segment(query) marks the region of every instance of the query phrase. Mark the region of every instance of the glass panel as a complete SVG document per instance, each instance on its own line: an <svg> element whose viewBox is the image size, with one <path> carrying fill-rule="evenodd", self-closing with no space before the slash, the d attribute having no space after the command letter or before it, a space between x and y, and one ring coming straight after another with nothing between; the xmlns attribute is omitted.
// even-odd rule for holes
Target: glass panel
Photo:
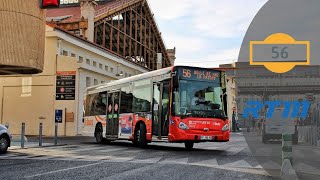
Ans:
<svg viewBox="0 0 320 180"><path fill-rule="evenodd" d="M150 112L151 91L150 80L142 80L144 81L139 81L135 82L135 86L133 92L133 97L134 95L133 102L133 112Z"/></svg>
<svg viewBox="0 0 320 180"><path fill-rule="evenodd" d="M84 115L89 116L105 115L106 113L106 92L102 92L104 93L94 94L88 95L87 99L86 100L86 114Z"/></svg>
<svg viewBox="0 0 320 180"><path fill-rule="evenodd" d="M174 93L174 114L180 116L204 117L208 117L225 118L223 108L222 96L223 92L222 89L218 83L210 83L203 81L180 80L180 87Z"/></svg>
<svg viewBox="0 0 320 180"><path fill-rule="evenodd" d="M120 110L120 114L127 113L131 113L133 112L132 107L133 99L133 95L131 91L129 86L127 87L125 87L121 89L122 93L121 91L121 99Z"/></svg>
<svg viewBox="0 0 320 180"><path fill-rule="evenodd" d="M162 102L162 118L164 121L162 123L162 134L163 136L167 136L169 132L169 113L170 101L169 103L170 95L170 83L171 82L167 81L163 83L163 87Z"/></svg>
<svg viewBox="0 0 320 180"><path fill-rule="evenodd" d="M153 135L158 135L159 121L159 110L160 94L160 89L158 85L156 84L154 84L154 89L153 106L153 121L152 125L153 131L152 129Z"/></svg>

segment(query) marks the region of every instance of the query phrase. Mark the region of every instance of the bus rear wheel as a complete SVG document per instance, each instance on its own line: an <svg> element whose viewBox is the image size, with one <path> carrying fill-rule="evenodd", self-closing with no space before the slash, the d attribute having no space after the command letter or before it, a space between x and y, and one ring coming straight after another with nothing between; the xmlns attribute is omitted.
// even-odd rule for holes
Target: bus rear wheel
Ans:
<svg viewBox="0 0 320 180"><path fill-rule="evenodd" d="M194 145L194 142L187 141L186 143L185 141L185 148L188 150L192 150Z"/></svg>
<svg viewBox="0 0 320 180"><path fill-rule="evenodd" d="M147 131L146 133L146 128L145 124L142 123L141 122L135 131L134 136L134 144L142 148L145 148L146 147L148 142L147 141L146 135Z"/></svg>

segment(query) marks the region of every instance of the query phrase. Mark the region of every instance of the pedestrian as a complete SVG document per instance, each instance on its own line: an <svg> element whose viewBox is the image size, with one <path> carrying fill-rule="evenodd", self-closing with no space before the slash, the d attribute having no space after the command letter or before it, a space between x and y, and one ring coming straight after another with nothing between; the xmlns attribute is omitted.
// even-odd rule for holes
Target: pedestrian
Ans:
<svg viewBox="0 0 320 180"><path fill-rule="evenodd" d="M255 120L256 122L255 118L252 118L252 127L253 133L255 130L256 124Z"/></svg>

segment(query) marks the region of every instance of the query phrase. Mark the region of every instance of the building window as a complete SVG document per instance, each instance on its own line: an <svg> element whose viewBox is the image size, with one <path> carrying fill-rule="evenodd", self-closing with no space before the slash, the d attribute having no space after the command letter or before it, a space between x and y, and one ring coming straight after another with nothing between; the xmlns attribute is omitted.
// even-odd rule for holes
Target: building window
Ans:
<svg viewBox="0 0 320 180"><path fill-rule="evenodd" d="M128 75L129 74L125 73L125 77L128 77Z"/></svg>
<svg viewBox="0 0 320 180"><path fill-rule="evenodd" d="M130 77L133 75L129 74L129 78Z"/></svg>
<svg viewBox="0 0 320 180"><path fill-rule="evenodd" d="M72 53L71 52L71 57L76 57L76 54Z"/></svg>
<svg viewBox="0 0 320 180"><path fill-rule="evenodd" d="M104 84L105 82L106 81L101 81L101 84Z"/></svg>
<svg viewBox="0 0 320 180"><path fill-rule="evenodd" d="M83 62L83 57L79 56L79 58L78 62L81 63Z"/></svg>
<svg viewBox="0 0 320 180"><path fill-rule="evenodd" d="M100 62L99 67L101 70L103 66Z"/></svg>
<svg viewBox="0 0 320 180"><path fill-rule="evenodd" d="M68 51L64 50L63 49L63 54L64 56L68 56Z"/></svg>
<svg viewBox="0 0 320 180"><path fill-rule="evenodd" d="M105 70L108 71L109 69L109 67L107 66L105 66Z"/></svg>
<svg viewBox="0 0 320 180"><path fill-rule="evenodd" d="M86 59L86 64L90 65L91 63L90 59Z"/></svg>
<svg viewBox="0 0 320 180"><path fill-rule="evenodd" d="M96 67L97 66L97 62L93 61L93 66Z"/></svg>
<svg viewBox="0 0 320 180"><path fill-rule="evenodd" d="M94 85L98 85L98 80L96 79L94 79Z"/></svg>
<svg viewBox="0 0 320 180"><path fill-rule="evenodd" d="M90 77L86 77L86 87L92 86L91 85L91 78Z"/></svg>
<svg viewBox="0 0 320 180"><path fill-rule="evenodd" d="M113 73L114 72L114 68L112 68L109 70Z"/></svg>

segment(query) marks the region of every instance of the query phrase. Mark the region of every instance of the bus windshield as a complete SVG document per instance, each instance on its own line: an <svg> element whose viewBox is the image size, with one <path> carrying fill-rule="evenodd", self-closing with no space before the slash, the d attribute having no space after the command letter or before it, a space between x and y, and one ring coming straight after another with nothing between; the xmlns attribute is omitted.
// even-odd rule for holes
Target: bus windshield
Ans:
<svg viewBox="0 0 320 180"><path fill-rule="evenodd" d="M225 119L225 115L223 110L224 106L222 101L222 97L223 93L220 83L216 83L203 81L185 80L180 80L179 87L174 92L174 100L173 104L174 108L174 115L183 118L189 117L212 118L218 118Z"/></svg>

